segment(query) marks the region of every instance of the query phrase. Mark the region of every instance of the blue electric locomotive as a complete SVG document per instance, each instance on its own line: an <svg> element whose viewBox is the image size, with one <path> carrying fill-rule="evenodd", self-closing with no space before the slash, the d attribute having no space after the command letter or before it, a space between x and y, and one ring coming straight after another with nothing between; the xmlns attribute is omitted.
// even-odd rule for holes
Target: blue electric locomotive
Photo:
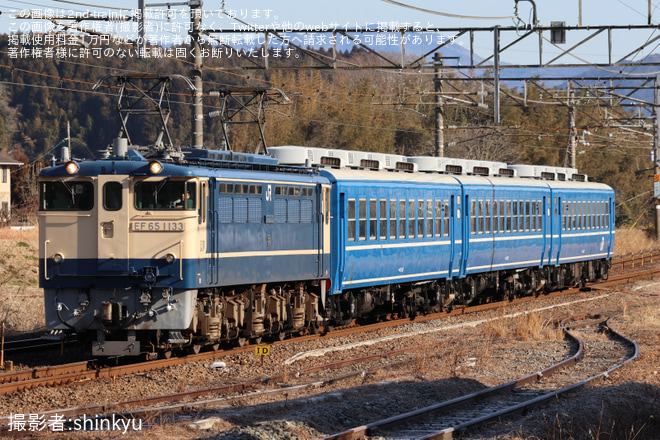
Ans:
<svg viewBox="0 0 660 440"><path fill-rule="evenodd" d="M45 291L47 327L87 334L97 355L136 354L145 351L167 355L174 349L226 342L242 345L246 339L281 338L293 332L317 331L320 327L385 313L403 316L465 304L485 293L506 297L556 289L606 277L614 240L614 193L607 185L592 183L573 169L525 166L438 158L408 158L401 156L296 147L272 147L269 152L275 157L198 149L183 151L177 157L145 157L117 140L115 151L106 159L78 163L69 159L42 171L40 178L40 284Z"/></svg>

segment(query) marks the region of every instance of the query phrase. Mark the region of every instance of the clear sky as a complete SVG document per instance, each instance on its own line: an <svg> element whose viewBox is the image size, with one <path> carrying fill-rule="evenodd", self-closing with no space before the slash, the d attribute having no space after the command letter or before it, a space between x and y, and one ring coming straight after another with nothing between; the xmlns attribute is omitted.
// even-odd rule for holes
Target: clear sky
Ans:
<svg viewBox="0 0 660 440"><path fill-rule="evenodd" d="M385 0L275 0L204 0L203 10L208 12L203 20L207 28L233 28L238 22L216 12L223 7L245 22L262 26L275 25L361 27L378 24L449 28L508 26L524 23L512 20L516 4L514 0L466 0L458 1L416 0L396 0L410 7L401 6ZM539 25L549 25L553 21L563 21L570 26L576 26L581 15L582 25L645 25L648 21L649 0L535 0ZM116 0L105 5L98 0L0 0L0 32L10 32L27 28L26 20L13 20L11 11L31 10L43 13L50 9L56 12L77 13L101 11L126 14L137 7L137 0ZM642 43L657 36L654 29L627 34L616 34L614 38L614 54L623 56ZM162 15L155 18L156 32L164 32L169 40L186 36L185 20L180 20L185 27L177 28ZM536 49L531 41L527 47L521 46L502 55L503 61L524 63ZM579 56L594 57L591 61L600 61L606 47L606 40L578 48ZM122 29L118 23L111 25L96 22L100 31L132 36L132 28L126 23ZM532 2L521 0L518 5L519 18L529 24L532 20ZM492 49L492 41L486 38L475 41L475 51L487 56ZM660 1L652 1L651 6L653 23L660 23ZM585 37L575 32L573 38L570 33L566 48ZM147 6L166 3L166 0L146 0ZM52 26L49 22L42 20L42 26ZM184 6L174 6L175 9L186 10ZM154 9L167 10L163 5ZM474 17L485 17L489 19L478 19ZM465 17L447 16L443 14Z"/></svg>

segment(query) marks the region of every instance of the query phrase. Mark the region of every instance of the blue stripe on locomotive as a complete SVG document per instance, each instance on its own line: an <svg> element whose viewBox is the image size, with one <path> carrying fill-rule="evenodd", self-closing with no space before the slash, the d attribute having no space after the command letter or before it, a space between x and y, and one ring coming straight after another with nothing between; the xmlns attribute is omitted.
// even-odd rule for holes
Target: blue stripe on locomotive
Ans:
<svg viewBox="0 0 660 440"><path fill-rule="evenodd" d="M106 272L99 272L96 259L78 259L70 258L56 265L49 259L48 270L48 279L44 279L43 266L43 259L40 263L40 287L47 289L54 289L63 287L84 289L93 286L102 286L103 288L118 289L156 287L170 287L176 289L193 289L216 286L316 279L321 278L318 251L292 250L285 255L275 253L240 257L230 255L219 259L217 272L210 269L212 258L196 259L185 259L179 263L167 264L161 259L135 259L127 260L116 259L117 263L130 269L128 273L119 272L112 275ZM149 279L144 269L149 268L156 275L155 282Z"/></svg>

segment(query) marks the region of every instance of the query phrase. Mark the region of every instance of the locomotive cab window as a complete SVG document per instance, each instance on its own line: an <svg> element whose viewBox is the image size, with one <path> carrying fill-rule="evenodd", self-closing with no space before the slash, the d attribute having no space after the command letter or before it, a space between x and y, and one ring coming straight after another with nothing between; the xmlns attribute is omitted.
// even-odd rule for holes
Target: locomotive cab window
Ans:
<svg viewBox="0 0 660 440"><path fill-rule="evenodd" d="M93 186L92 182L70 181L59 180L61 181L43 182L40 185L40 210L45 211L87 211L92 209L94 204Z"/></svg>
<svg viewBox="0 0 660 440"><path fill-rule="evenodd" d="M106 182L103 187L103 206L105 210L110 211L116 211L121 209L122 205L122 184L119 182Z"/></svg>
<svg viewBox="0 0 660 440"><path fill-rule="evenodd" d="M194 182L166 180L159 181L144 181L135 183L135 208L142 210L192 210L196 209L196 185Z"/></svg>

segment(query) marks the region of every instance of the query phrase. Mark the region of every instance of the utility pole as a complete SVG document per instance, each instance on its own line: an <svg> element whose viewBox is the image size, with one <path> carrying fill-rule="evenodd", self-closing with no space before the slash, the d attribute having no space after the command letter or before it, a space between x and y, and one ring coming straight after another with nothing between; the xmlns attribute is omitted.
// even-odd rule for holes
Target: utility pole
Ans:
<svg viewBox="0 0 660 440"><path fill-rule="evenodd" d="M494 82L494 123L499 125L500 121L500 30L498 25L493 28L494 40L494 61L493 66L494 72L493 76Z"/></svg>
<svg viewBox="0 0 660 440"><path fill-rule="evenodd" d="M570 164L568 165L572 168L576 168L576 160L577 138L577 133L575 120L574 91L570 87L570 82L569 80L567 89L568 95L569 121L569 133L568 144L569 150L568 155L570 159Z"/></svg>
<svg viewBox="0 0 660 440"><path fill-rule="evenodd" d="M652 1L650 0L648 0L648 24L649 26L652 25Z"/></svg>
<svg viewBox="0 0 660 440"><path fill-rule="evenodd" d="M436 117L435 138L435 146L434 157L444 157L444 123L443 100L442 94L443 90L443 85L442 80L443 76L442 69L443 63L442 58L442 54L436 52L434 56L434 65L435 75L434 79L435 93L435 113Z"/></svg>
<svg viewBox="0 0 660 440"><path fill-rule="evenodd" d="M656 240L660 240L660 114L659 110L660 106L660 76L656 76L654 91L654 104L655 126L655 134L653 150L654 168L654 199L656 211L655 227L656 235Z"/></svg>
<svg viewBox="0 0 660 440"><path fill-rule="evenodd" d="M138 57L142 58L145 54L146 50L145 19L146 7L145 0L138 0L138 10L140 11L140 15L138 25Z"/></svg>
<svg viewBox="0 0 660 440"><path fill-rule="evenodd" d="M141 8L142 18L144 21L145 13L144 7L148 6L152 7L167 6L169 11L170 6L188 6L190 9L190 28L189 33L191 40L190 53L192 57L193 66L190 74L190 78L194 86L192 108L193 108L192 123L192 142L193 148L200 149L204 147L203 142L203 124L204 120L203 105L203 87L202 78L203 56L201 48L202 12L203 0L191 0L184 2L177 2L157 3L146 5L143 0L138 0L138 7ZM142 38L142 43L146 43L144 36L144 24L142 20L142 28L139 39Z"/></svg>
<svg viewBox="0 0 660 440"><path fill-rule="evenodd" d="M579 5L578 22L578 26L582 26L582 0L579 0Z"/></svg>
<svg viewBox="0 0 660 440"><path fill-rule="evenodd" d="M203 107L203 92L202 73L203 59L201 47L202 9L202 0L193 0L189 2L191 16L190 21L191 52L194 64L191 73L191 79L195 88L193 92L193 119L192 123L193 133L193 148L199 149L203 148L203 124L204 120Z"/></svg>

